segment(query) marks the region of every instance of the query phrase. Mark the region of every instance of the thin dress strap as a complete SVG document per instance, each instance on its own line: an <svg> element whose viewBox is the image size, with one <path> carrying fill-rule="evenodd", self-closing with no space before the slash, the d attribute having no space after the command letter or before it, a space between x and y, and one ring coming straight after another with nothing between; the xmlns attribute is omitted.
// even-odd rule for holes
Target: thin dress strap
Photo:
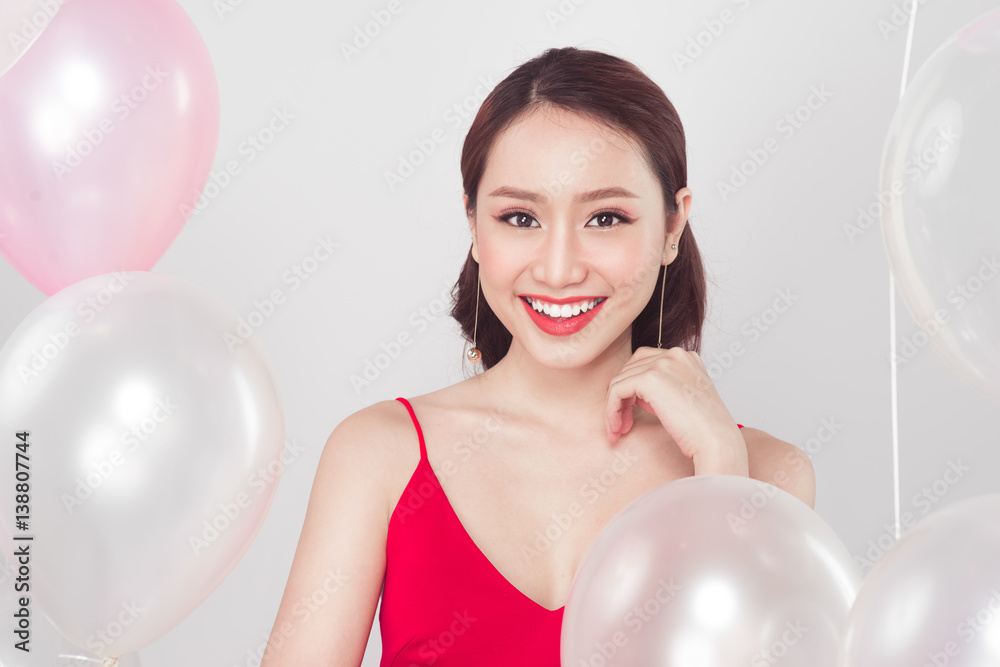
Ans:
<svg viewBox="0 0 1000 667"><path fill-rule="evenodd" d="M397 397L395 400L402 402L406 407L409 413L418 435L419 441L421 460L426 460L427 456L423 434L413 409L408 400L402 397Z"/></svg>

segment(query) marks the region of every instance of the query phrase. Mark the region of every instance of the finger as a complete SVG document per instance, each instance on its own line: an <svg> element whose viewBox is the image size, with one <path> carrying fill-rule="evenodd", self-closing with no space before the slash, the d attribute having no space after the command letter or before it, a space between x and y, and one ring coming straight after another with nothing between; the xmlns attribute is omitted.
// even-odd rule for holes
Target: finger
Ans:
<svg viewBox="0 0 1000 667"><path fill-rule="evenodd" d="M657 358L671 358L674 362L679 358L683 358L683 355L678 355L677 352L690 352L679 348L670 348L666 349L643 346L638 348L624 365L619 369L619 373L623 371L634 367L637 365L647 365ZM698 356L698 361L704 369L704 363Z"/></svg>
<svg viewBox="0 0 1000 667"><path fill-rule="evenodd" d="M638 362L642 362L652 357L661 355L664 351L663 349L645 346L639 346L621 368L624 369L632 366Z"/></svg>
<svg viewBox="0 0 1000 667"><path fill-rule="evenodd" d="M634 421L634 410L637 398L634 395L628 399L628 407L621 413L623 422L620 430L622 435L627 434L632 428Z"/></svg>
<svg viewBox="0 0 1000 667"><path fill-rule="evenodd" d="M642 360L633 362L622 367L612 381L629 377L653 369L655 365L659 364L661 370L682 384L692 394L698 393L714 387L702 360L694 353L689 353L678 357L670 358L663 355L651 355Z"/></svg>
<svg viewBox="0 0 1000 667"><path fill-rule="evenodd" d="M621 407L613 413L613 422L608 432L611 442L615 442L622 436L628 433L632 426L633 422L634 400L626 398L620 403Z"/></svg>
<svg viewBox="0 0 1000 667"><path fill-rule="evenodd" d="M646 372L650 370L654 361L653 359L637 363L627 367L623 367L612 379L609 385L635 376Z"/></svg>
<svg viewBox="0 0 1000 667"><path fill-rule="evenodd" d="M632 414L635 401L634 380L617 378L609 386L608 397L606 403L606 422L609 438L612 442L616 441L618 436L627 432L632 427Z"/></svg>

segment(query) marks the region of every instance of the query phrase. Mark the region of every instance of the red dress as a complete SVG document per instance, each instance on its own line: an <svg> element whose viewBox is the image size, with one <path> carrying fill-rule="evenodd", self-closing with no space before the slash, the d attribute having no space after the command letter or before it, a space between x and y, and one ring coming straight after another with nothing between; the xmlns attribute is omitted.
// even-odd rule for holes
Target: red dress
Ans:
<svg viewBox="0 0 1000 667"><path fill-rule="evenodd" d="M429 464L423 435L410 402L399 396L409 412L419 438L420 460L391 515L387 533L386 568L379 619L383 651L379 667L411 667L415 665L560 667L559 643L564 606L551 611L530 599L503 577L475 544L456 515Z"/></svg>

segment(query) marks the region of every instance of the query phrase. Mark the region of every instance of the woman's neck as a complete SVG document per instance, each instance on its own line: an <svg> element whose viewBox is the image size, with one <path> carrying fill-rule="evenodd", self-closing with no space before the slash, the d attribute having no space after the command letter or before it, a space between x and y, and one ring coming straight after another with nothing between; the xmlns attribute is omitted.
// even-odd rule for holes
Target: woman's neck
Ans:
<svg viewBox="0 0 1000 667"><path fill-rule="evenodd" d="M557 344L553 346L554 353L551 363L547 364L533 357L514 340L503 359L479 376L482 387L490 399L528 420L546 424L563 423L567 429L597 437L606 437L605 413L610 382L631 356L631 334L628 330L588 364L569 367L570 356L566 352L578 353L564 347L562 353Z"/></svg>

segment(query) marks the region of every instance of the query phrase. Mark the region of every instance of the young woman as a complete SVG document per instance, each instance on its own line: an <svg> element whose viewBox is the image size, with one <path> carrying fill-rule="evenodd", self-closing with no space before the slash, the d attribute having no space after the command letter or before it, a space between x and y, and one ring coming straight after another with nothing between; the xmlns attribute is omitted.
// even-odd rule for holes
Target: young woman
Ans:
<svg viewBox="0 0 1000 667"><path fill-rule="evenodd" d="M460 160L472 247L455 289L454 315L473 344L468 357L485 371L454 385L424 395L382 401L347 417L332 433L321 456L301 536L262 667L360 666L381 593L382 667L419 665L558 665L562 614L576 568L597 534L618 511L647 491L678 478L704 474L748 475L782 487L812 507L815 477L803 451L762 431L737 424L718 395L699 356L706 290L702 263L688 220L693 195L687 187L685 140L678 114L661 89L633 65L612 55L569 47L550 50L518 67L487 96L468 133Z"/></svg>

